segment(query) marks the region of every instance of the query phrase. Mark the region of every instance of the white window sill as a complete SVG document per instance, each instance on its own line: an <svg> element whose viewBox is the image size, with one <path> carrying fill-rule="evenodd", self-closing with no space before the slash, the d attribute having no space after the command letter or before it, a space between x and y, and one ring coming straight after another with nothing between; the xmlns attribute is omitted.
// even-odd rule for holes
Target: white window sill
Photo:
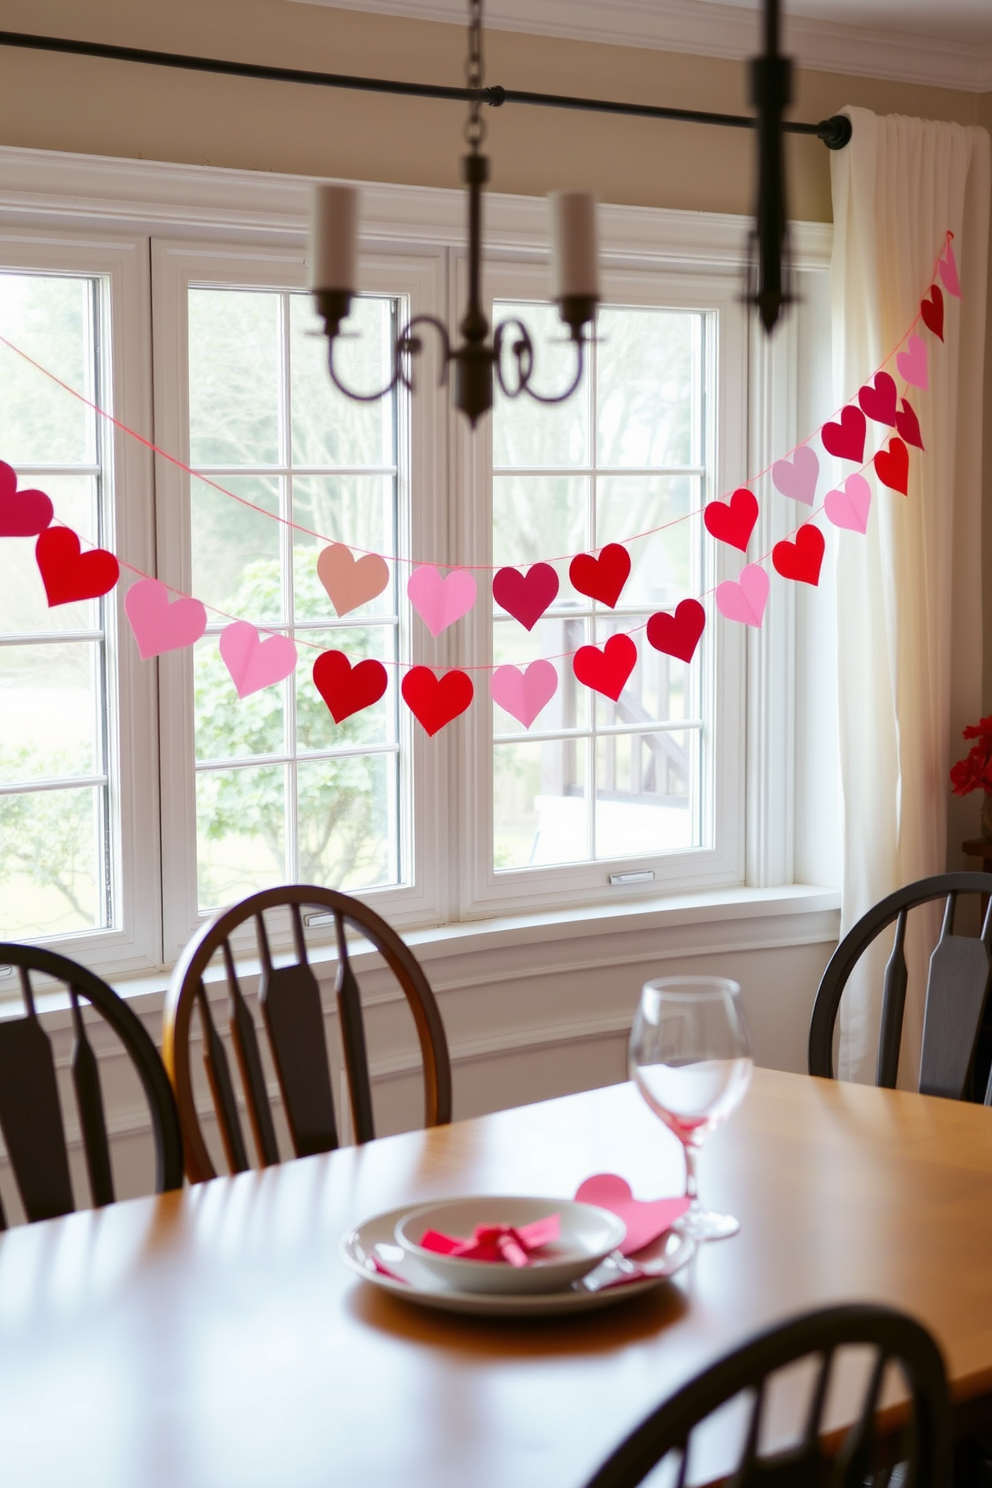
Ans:
<svg viewBox="0 0 992 1488"><path fill-rule="evenodd" d="M740 887L596 906L452 924L403 932L404 941L414 950L438 996L472 987L601 966L605 969L651 957L663 971L664 962L707 953L718 954L836 941L839 928L840 890L828 887L801 884L760 889ZM152 974L114 980L114 986L140 1016L154 1018L161 1011L169 981L168 968ZM50 1027L58 1026L70 1006L64 992L39 990L35 1001ZM318 971L337 962L333 944L313 946L309 958ZM20 1008L16 979L10 978L9 991L0 980L0 1018L8 995L10 1016ZM350 956L356 972L380 963L377 952L358 948ZM251 991L258 963L242 962L244 990ZM208 971L207 982L221 984L225 975L219 966Z"/></svg>

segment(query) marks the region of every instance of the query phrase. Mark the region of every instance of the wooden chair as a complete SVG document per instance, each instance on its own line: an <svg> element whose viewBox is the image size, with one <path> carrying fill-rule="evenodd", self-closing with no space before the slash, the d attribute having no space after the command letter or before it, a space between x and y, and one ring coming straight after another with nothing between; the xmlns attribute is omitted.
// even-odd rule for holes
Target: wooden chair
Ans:
<svg viewBox="0 0 992 1488"><path fill-rule="evenodd" d="M857 1488L889 1481L886 1468L874 1476L874 1422L886 1365L899 1364L912 1397L902 1481L916 1488L946 1488L951 1474L949 1405L944 1363L936 1344L924 1328L908 1316L887 1307L855 1304L830 1307L789 1321L748 1342L685 1385L632 1432L589 1481L586 1488L634 1488L671 1453L677 1454L676 1488L684 1486L693 1430L723 1405L747 1393L753 1397L737 1470L730 1480L734 1488L809 1488L829 1484L833 1488ZM760 1451L760 1434L769 1378L776 1372L811 1356L819 1359L802 1436L794 1447L771 1454ZM821 1435L831 1369L838 1348L869 1346L873 1358L859 1414L832 1460L823 1450Z"/></svg>
<svg viewBox="0 0 992 1488"><path fill-rule="evenodd" d="M131 1008L100 978L68 958L48 950L17 943L0 943L0 964L18 968L25 1016L0 1020L0 1129L27 1218L31 1222L63 1215L75 1210L53 1048L37 1014L31 972L55 979L68 988L74 1036L70 1067L93 1204L96 1208L115 1201L115 1194L98 1066L80 1007L83 1001L95 1008L119 1038L139 1075L150 1110L155 1149L156 1193L183 1187L183 1157L178 1114L170 1085L155 1045ZM6 1229L6 1215L0 1202L0 1229Z"/></svg>
<svg viewBox="0 0 992 1488"><path fill-rule="evenodd" d="M338 955L335 989L355 1141L364 1142L375 1136L362 1009L358 985L350 964L346 930L349 925L381 953L404 994L415 1021L424 1068L426 1126L445 1124L451 1120L451 1076L446 1037L433 993L415 957L381 917L358 900L319 886L292 885L259 892L215 916L190 940L174 970L164 1014L163 1054L177 1098L190 1181L199 1182L217 1175L203 1136L195 1104L190 1057L191 1013L196 1005L202 1029L205 1067L230 1171L244 1171L250 1166L230 1064L217 1031L203 979L212 957L221 949L226 972L229 1029L258 1160L263 1167L281 1161L256 1029L236 972L230 936L244 923L254 921L261 971L258 998L294 1151L298 1157L335 1149L339 1142L319 985L307 958L302 910L305 906L334 919ZM264 912L285 907L290 911L296 959L289 965L274 966Z"/></svg>
<svg viewBox="0 0 992 1488"><path fill-rule="evenodd" d="M885 898L858 921L836 949L821 979L813 1009L809 1033L808 1064L810 1074L833 1078L833 1032L842 993L856 962L873 940L895 921L896 929L884 976L882 1010L875 1083L880 1087L895 1088L908 977L904 950L908 914L914 907L944 899L943 925L929 965L919 1083L921 1093L960 1099L969 1094L979 1034L992 978L992 905L984 907L992 882L988 873L954 872L930 877L908 885ZM984 924L979 937L953 934L957 896L970 893L983 896ZM985 1104L992 1104L992 1076L984 1091Z"/></svg>

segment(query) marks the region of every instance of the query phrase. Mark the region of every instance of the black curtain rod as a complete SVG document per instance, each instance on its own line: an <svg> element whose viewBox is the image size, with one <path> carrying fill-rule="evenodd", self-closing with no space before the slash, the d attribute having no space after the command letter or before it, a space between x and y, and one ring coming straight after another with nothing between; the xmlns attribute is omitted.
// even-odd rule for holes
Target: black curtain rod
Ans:
<svg viewBox="0 0 992 1488"><path fill-rule="evenodd" d="M469 101L475 94L469 89L269 66L9 31L0 31L0 45L255 79L444 100ZM522 91L493 86L481 90L483 101L495 108L510 103L743 128L756 128L756 120L751 117ZM782 124L786 132L819 137L830 149L841 149L851 138L851 123L845 115L836 115L817 124L787 121Z"/></svg>

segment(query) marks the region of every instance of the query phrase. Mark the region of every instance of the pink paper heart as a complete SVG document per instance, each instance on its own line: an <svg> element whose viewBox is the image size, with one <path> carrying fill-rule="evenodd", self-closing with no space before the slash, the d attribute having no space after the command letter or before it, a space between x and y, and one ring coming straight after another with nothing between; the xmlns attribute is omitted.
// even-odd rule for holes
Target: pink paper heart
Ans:
<svg viewBox="0 0 992 1488"><path fill-rule="evenodd" d="M495 702L528 729L538 715L556 693L559 679L556 669L551 662L543 659L532 662L524 671L513 665L503 665L496 668L491 676L490 691Z"/></svg>
<svg viewBox="0 0 992 1488"><path fill-rule="evenodd" d="M454 569L443 578L437 568L423 564L413 570L407 585L407 592L412 604L431 632L435 637L469 611L477 599L477 585L471 573L463 569Z"/></svg>
<svg viewBox="0 0 992 1488"><path fill-rule="evenodd" d="M297 647L291 639L282 635L272 635L262 642L256 628L247 621L236 621L225 628L219 639L220 654L232 678L239 698L243 698L263 688L281 681L294 670L297 659Z"/></svg>
<svg viewBox="0 0 992 1488"><path fill-rule="evenodd" d="M834 489L828 492L824 501L824 510L831 523L836 527L856 531L862 534L866 533L871 502L871 488L863 476L855 474L847 478L842 490Z"/></svg>
<svg viewBox="0 0 992 1488"><path fill-rule="evenodd" d="M906 350L897 354L897 369L906 382L922 390L928 390L927 346L923 338L915 334L910 336Z"/></svg>
<svg viewBox="0 0 992 1488"><path fill-rule="evenodd" d="M953 297L961 299L961 291L956 260L952 244L949 242L938 264L939 274L945 288Z"/></svg>
<svg viewBox="0 0 992 1488"><path fill-rule="evenodd" d="M598 1174L585 1180L574 1194L576 1201L591 1204L605 1209L621 1218L626 1227L626 1236L619 1248L623 1255L629 1255L644 1248L665 1233L688 1208L690 1202L687 1196L644 1201L635 1199L628 1183L622 1177L612 1174Z"/></svg>
<svg viewBox="0 0 992 1488"><path fill-rule="evenodd" d="M772 480L778 490L793 499L810 506L814 501L819 470L819 460L814 450L805 444L796 449L791 460L783 459L775 462L772 468Z"/></svg>
<svg viewBox="0 0 992 1488"><path fill-rule="evenodd" d="M198 599L183 596L170 602L170 591L163 582L153 579L144 579L131 586L124 599L124 608L136 639L141 659L147 659L174 650L190 646L203 635L207 621L205 608Z"/></svg>
<svg viewBox="0 0 992 1488"><path fill-rule="evenodd" d="M768 573L760 565L750 564L742 570L738 581L724 581L717 586L715 596L718 609L727 618L756 627L760 627L768 597L770 584Z"/></svg>

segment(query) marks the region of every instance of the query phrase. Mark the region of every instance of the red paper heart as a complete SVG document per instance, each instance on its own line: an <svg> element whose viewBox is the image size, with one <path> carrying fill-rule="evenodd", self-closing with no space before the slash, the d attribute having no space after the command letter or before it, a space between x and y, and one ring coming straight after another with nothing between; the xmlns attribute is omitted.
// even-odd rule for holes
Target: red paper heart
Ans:
<svg viewBox="0 0 992 1488"><path fill-rule="evenodd" d="M901 410L896 416L896 427L899 434L906 443L920 449L924 449L918 418L912 406L906 399L901 398Z"/></svg>
<svg viewBox="0 0 992 1488"><path fill-rule="evenodd" d="M617 702L637 660L637 647L629 635L619 634L609 638L601 651L597 646L587 645L579 648L573 659L573 670L577 680Z"/></svg>
<svg viewBox="0 0 992 1488"><path fill-rule="evenodd" d="M330 650L319 655L312 666L314 683L336 723L340 724L355 713L371 706L384 695L387 685L387 673L382 663L374 658L365 659L353 666L348 657L340 650Z"/></svg>
<svg viewBox="0 0 992 1488"><path fill-rule="evenodd" d="M818 586L821 565L825 549L825 540L821 531L814 525L807 523L799 529L794 541L784 540L775 544L772 555L773 564L777 572L785 578Z"/></svg>
<svg viewBox="0 0 992 1488"><path fill-rule="evenodd" d="M573 559L569 568L569 578L577 591L614 608L630 572L631 560L627 550L619 543L610 543L603 548L598 558L583 553Z"/></svg>
<svg viewBox="0 0 992 1488"><path fill-rule="evenodd" d="M109 592L119 580L119 564L115 556L100 547L81 554L79 537L72 529L61 526L46 528L37 538L36 557L50 607L99 597Z"/></svg>
<svg viewBox="0 0 992 1488"><path fill-rule="evenodd" d="M15 471L6 462L0 462L0 537L26 537L37 536L50 525L53 515L53 506L49 497L42 491L33 489L17 491L17 479Z"/></svg>
<svg viewBox="0 0 992 1488"><path fill-rule="evenodd" d="M759 515L758 502L749 488L738 488L733 493L728 504L718 500L706 504L703 513L704 524L712 536L746 553L748 542Z"/></svg>
<svg viewBox="0 0 992 1488"><path fill-rule="evenodd" d="M928 296L922 300L920 308L923 322L937 337L943 341L944 309L943 293L938 285L932 285Z"/></svg>
<svg viewBox="0 0 992 1488"><path fill-rule="evenodd" d="M879 372L874 379L874 387L866 384L859 389L858 400L861 408L868 417L877 422L891 426L895 424L896 402L896 385L893 378L887 372Z"/></svg>
<svg viewBox="0 0 992 1488"><path fill-rule="evenodd" d="M524 575L516 569L508 567L500 569L495 575L493 581L493 594L495 601L529 631L553 602L559 591L559 578L553 567L546 563L536 563Z"/></svg>
<svg viewBox="0 0 992 1488"><path fill-rule="evenodd" d="M840 422L829 422L822 427L821 436L824 447L831 455L860 464L863 460L866 431L866 418L860 407L849 405L842 410Z"/></svg>
<svg viewBox="0 0 992 1488"><path fill-rule="evenodd" d="M401 686L402 697L430 737L468 708L474 698L474 688L471 680L465 672L457 669L450 670L438 678L432 669L425 666L414 666L404 677Z"/></svg>
<svg viewBox="0 0 992 1488"><path fill-rule="evenodd" d="M705 625L705 612L702 605L695 599L686 599L679 603L674 614L660 612L652 615L647 622L646 633L649 644L655 649L687 662L691 661Z"/></svg>
<svg viewBox="0 0 992 1488"><path fill-rule="evenodd" d="M905 496L908 492L908 482L909 460L908 448L901 438L892 437L887 450L883 449L876 453L874 460L875 469L879 479L886 486Z"/></svg>

